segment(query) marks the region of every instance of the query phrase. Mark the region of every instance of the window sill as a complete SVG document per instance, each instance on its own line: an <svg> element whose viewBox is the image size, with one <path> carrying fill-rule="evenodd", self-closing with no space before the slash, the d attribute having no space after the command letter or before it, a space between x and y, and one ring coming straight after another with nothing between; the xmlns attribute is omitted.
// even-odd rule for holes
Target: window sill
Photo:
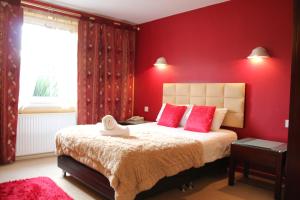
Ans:
<svg viewBox="0 0 300 200"><path fill-rule="evenodd" d="M19 108L18 113L21 114L32 114L49 113L69 113L76 112L76 111L75 107L64 107L60 106L42 105L29 105L31 106L27 106Z"/></svg>

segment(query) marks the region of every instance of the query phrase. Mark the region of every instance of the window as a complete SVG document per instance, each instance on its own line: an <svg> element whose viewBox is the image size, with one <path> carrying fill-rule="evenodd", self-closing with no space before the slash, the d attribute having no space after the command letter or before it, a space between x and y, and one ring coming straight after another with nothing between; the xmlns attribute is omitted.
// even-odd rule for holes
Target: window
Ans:
<svg viewBox="0 0 300 200"><path fill-rule="evenodd" d="M24 13L24 23L22 29L21 69L20 74L20 85L19 108L23 108L29 106L34 106L47 107L51 106L72 107L76 107L77 99L77 39L78 35L77 30L77 22L68 18L52 14L49 17L49 14L37 11L26 9Z"/></svg>

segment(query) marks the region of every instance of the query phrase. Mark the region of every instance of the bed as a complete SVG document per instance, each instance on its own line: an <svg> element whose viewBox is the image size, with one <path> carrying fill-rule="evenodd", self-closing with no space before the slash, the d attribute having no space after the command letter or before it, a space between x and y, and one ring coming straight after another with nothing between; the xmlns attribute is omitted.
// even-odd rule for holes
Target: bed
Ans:
<svg viewBox="0 0 300 200"><path fill-rule="evenodd" d="M86 125L67 128L58 132L56 139L58 158L58 166L65 172L67 172L107 198L120 200L133 199L141 199L165 189L189 182L202 172L220 165L225 170L224 162L230 151L230 144L237 139L237 134L230 130L222 129L208 133L201 133L183 130L183 127L175 128L171 128L157 125L157 123L147 123L139 125L129 126L130 132L130 137L126 138L116 137L111 138L99 135L99 129L102 124L92 125ZM163 102L177 104L209 105L213 105L219 108L227 107L229 111L222 125L232 127L243 128L244 110L245 84L241 83L211 83L207 84L203 83L197 84L172 83L163 85Z"/></svg>

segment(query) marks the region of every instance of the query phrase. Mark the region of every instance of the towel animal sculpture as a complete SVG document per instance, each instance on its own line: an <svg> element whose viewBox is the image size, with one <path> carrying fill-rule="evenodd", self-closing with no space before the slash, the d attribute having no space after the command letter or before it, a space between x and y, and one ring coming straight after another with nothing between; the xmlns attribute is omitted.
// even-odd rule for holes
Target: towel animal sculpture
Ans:
<svg viewBox="0 0 300 200"><path fill-rule="evenodd" d="M110 115L107 115L102 118L102 124L103 128L101 131L100 129L101 135L106 136L129 136L129 128L126 126L122 126L118 124L114 117Z"/></svg>

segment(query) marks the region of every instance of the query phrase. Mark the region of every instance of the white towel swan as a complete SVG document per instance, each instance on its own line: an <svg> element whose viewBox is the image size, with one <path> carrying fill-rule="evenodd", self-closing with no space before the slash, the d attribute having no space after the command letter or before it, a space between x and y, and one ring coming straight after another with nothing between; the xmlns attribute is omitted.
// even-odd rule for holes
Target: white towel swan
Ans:
<svg viewBox="0 0 300 200"><path fill-rule="evenodd" d="M102 118L102 120L103 130L100 130L101 134L101 135L106 136L129 136L129 131L128 127L119 125L116 120L115 120L113 116L109 115L107 115Z"/></svg>
<svg viewBox="0 0 300 200"><path fill-rule="evenodd" d="M102 123L105 131L106 130L112 130L116 128L118 124L117 123L117 122L114 118L114 117L110 115L107 115L102 118Z"/></svg>

